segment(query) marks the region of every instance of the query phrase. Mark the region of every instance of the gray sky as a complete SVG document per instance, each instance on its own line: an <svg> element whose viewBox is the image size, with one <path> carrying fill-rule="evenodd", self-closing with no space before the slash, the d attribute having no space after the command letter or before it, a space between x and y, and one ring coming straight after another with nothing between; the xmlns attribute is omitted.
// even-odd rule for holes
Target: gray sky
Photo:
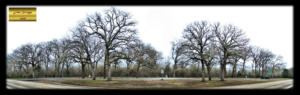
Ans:
<svg viewBox="0 0 300 95"><path fill-rule="evenodd" d="M146 43L149 43L159 51L166 57L170 55L171 45L171 41L181 38L183 29L190 23L194 21L200 21L205 20L212 23L219 22L222 24L232 24L237 26L246 32L246 36L250 38L250 44L271 50L275 54L284 56L284 61L288 63L287 68L293 67L293 35L293 6L114 6L117 8L131 13L133 17L138 23L136 27L138 30L138 37ZM110 8L110 6L104 6L100 7L96 6L52 6L37 6L37 22L11 22L7 20L7 53L11 53L15 49L21 45L29 42L34 43L45 41L49 41L55 38L61 38L71 33L67 32L78 23L77 22L85 18L89 14L95 13L96 11L101 12L105 9Z"/></svg>

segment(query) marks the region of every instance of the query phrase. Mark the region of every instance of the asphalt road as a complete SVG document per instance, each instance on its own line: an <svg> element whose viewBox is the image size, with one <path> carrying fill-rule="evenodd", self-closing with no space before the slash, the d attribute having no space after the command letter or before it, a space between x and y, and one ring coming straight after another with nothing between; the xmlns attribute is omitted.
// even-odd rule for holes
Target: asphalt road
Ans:
<svg viewBox="0 0 300 95"><path fill-rule="evenodd" d="M7 79L7 89L94 89L95 87L82 86L61 84L54 84L44 83L34 82L30 80L32 79L21 79L17 80ZM207 88L210 89L289 89L293 87L293 80L279 80L281 81L277 81L271 82L263 83L249 84L243 85L229 86L219 87ZM118 78L120 79L116 78L113 80L159 80L162 78ZM41 80L78 80L78 78L71 79L69 78L38 78ZM164 80L201 80L198 78L164 78ZM85 80L84 78L83 80Z"/></svg>
<svg viewBox="0 0 300 95"><path fill-rule="evenodd" d="M90 89L94 87L79 86L60 84L61 85L55 84L42 83L29 81L19 80L9 80L8 78L7 83L7 89Z"/></svg>
<svg viewBox="0 0 300 95"><path fill-rule="evenodd" d="M282 80L280 81L269 82L263 83L259 83L251 84L243 85L229 86L217 87L211 88L214 89L289 89L293 88L293 80Z"/></svg>

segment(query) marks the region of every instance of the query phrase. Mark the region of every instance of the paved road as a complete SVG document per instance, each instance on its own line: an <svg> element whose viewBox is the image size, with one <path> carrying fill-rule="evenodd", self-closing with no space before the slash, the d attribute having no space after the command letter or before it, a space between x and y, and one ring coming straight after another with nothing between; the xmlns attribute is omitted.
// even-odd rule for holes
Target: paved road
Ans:
<svg viewBox="0 0 300 95"><path fill-rule="evenodd" d="M15 80L7 80L7 89L91 89L94 87L81 86L67 85L63 84L65 85L59 84L61 85L55 84L42 83L29 81Z"/></svg>
<svg viewBox="0 0 300 95"><path fill-rule="evenodd" d="M7 88L10 89L94 89L95 87L82 86L78 86L62 84L53 84L34 82L27 79L19 80L17 80L7 79ZM293 80L280 80L282 81L278 81L263 83L249 84L243 85L229 86L219 87L207 88L210 89L288 89L293 87ZM119 79L113 79L116 80L159 80L162 78L121 78ZM164 80L201 80L198 78L164 78ZM46 78L44 79L39 79L42 80L56 80L60 78ZM59 79L64 80L68 79L70 78L61 78ZM75 81L75 78L74 79Z"/></svg>
<svg viewBox="0 0 300 95"><path fill-rule="evenodd" d="M113 78L113 80L160 80L163 78L159 77L155 77L149 78L141 77L143 78ZM91 80L91 78L84 78L86 79L78 78L36 78L36 80ZM165 78L164 76L163 80L201 80L201 78ZM240 80L245 78L228 78L226 79L235 80ZM247 80L260 80L262 79L256 78L247 78ZM25 79L19 79L17 80L21 80L30 81L34 79L27 78ZM107 80L102 78L101 78L97 78L97 80ZM214 79L218 80L220 78L213 78L214 81ZM205 79L208 80L208 78ZM271 78L270 80L272 80Z"/></svg>
<svg viewBox="0 0 300 95"><path fill-rule="evenodd" d="M278 81L263 83L257 83L253 84L241 85L231 86L217 87L211 88L214 89L288 89L293 88L293 80L280 80L282 81Z"/></svg>

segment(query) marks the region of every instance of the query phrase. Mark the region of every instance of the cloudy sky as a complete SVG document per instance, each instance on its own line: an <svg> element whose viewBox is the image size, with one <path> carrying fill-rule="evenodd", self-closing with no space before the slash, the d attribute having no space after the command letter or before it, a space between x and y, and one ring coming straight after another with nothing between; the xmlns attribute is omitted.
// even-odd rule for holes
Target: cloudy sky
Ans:
<svg viewBox="0 0 300 95"><path fill-rule="evenodd" d="M188 24L194 21L200 21L205 20L212 23L219 22L222 24L232 24L237 26L246 32L246 36L250 38L250 44L271 50L275 54L283 56L288 68L293 67L293 6L113 6L119 9L126 11L132 14L134 19L138 21L137 27L139 38L146 43L149 43L159 51L162 52L164 57L170 56L171 45L171 41L181 38L183 30ZM29 43L36 43L44 41L49 41L55 38L61 38L70 34L69 30L75 26L78 21L84 19L87 15L102 11L111 7L109 6L37 6L33 6L37 8L37 21L33 22L11 22L7 20L7 53L11 53L16 48L23 44ZM7 6L7 11L10 6Z"/></svg>

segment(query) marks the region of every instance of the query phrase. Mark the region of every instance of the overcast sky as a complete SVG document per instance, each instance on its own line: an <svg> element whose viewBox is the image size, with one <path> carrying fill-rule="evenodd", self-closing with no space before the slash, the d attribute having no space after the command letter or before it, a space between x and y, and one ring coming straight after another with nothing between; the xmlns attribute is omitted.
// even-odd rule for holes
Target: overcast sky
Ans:
<svg viewBox="0 0 300 95"><path fill-rule="evenodd" d="M138 31L139 38L146 43L150 43L154 47L163 54L164 57L170 56L171 45L171 41L181 38L183 30L188 24L194 21L200 21L205 20L212 23L219 22L222 24L232 24L237 26L243 30L250 39L250 45L255 45L270 50L275 54L284 56L284 61L288 63L287 68L293 67L293 6L114 6L117 8L129 12L138 23L136 27ZM87 6L89 7L81 6L37 6L37 22L11 22L7 20L7 53L11 53L15 49L21 45L29 42L32 43L36 43L45 41L49 41L55 38L58 39L70 34L69 30L75 26L79 21L85 18L88 14L92 14L96 12L102 11L105 9L110 8L110 6L104 6L100 7L96 6Z"/></svg>

